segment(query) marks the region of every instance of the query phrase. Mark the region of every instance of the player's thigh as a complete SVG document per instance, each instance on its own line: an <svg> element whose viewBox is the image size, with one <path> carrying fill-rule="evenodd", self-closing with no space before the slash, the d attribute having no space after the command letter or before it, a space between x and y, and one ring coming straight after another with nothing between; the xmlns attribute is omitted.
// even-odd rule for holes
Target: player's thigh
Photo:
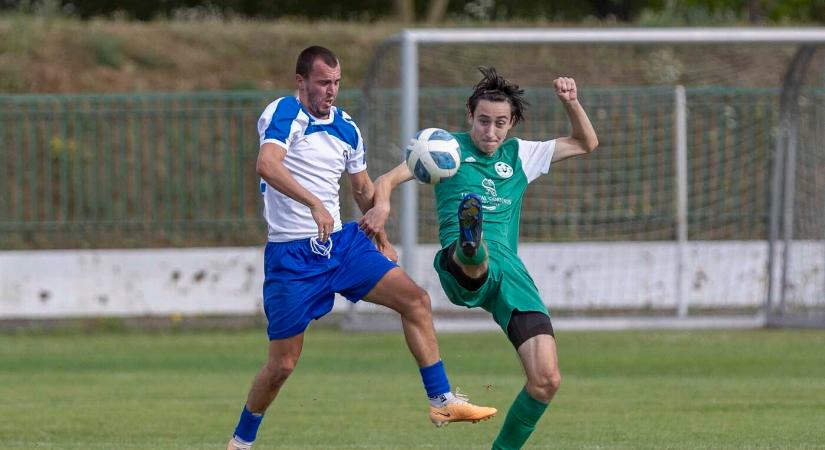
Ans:
<svg viewBox="0 0 825 450"><path fill-rule="evenodd" d="M540 382L560 377L559 370L556 342L554 337L548 334L538 334L524 342L517 350L526 374L528 381Z"/></svg>
<svg viewBox="0 0 825 450"><path fill-rule="evenodd" d="M376 287L386 274L399 266L378 251L375 246L362 230L353 222L345 225L340 234L337 246L333 252L333 259L338 265L329 285L333 291L341 294L350 301L356 302L366 298Z"/></svg>
<svg viewBox="0 0 825 450"><path fill-rule="evenodd" d="M328 287L329 271L318 270L314 273L304 274L294 270L266 270L263 289L263 305L267 320L267 334L270 340L281 340L295 336L304 332L312 321L325 315L332 310L334 303L334 292Z"/></svg>
<svg viewBox="0 0 825 450"><path fill-rule="evenodd" d="M475 290L470 290L461 285L448 268L446 259L447 250L446 248L439 251L436 255L433 266L439 278L440 283L443 290L450 302L456 305L471 308L481 307L488 310L491 310L488 304L495 294L499 289L501 278L501 272L499 267L494 260L489 260L488 275L485 281Z"/></svg>
<svg viewBox="0 0 825 450"><path fill-rule="evenodd" d="M490 303L490 309L496 321L512 340L510 330L515 312L528 313L538 313L546 316L546 328L541 322L535 323L535 315L522 325L524 328L520 334L522 342L531 336L530 330L535 331L537 326L539 331L552 335L552 326L549 322L549 312L531 276L517 255L510 253L502 253L498 261L500 269L500 286L494 298Z"/></svg>
<svg viewBox="0 0 825 450"><path fill-rule="evenodd" d="M427 295L426 291L420 287L408 276L404 270L399 267L395 267L387 272L369 292L363 297L367 301L388 307L397 311L399 311L408 307L417 300L423 300Z"/></svg>

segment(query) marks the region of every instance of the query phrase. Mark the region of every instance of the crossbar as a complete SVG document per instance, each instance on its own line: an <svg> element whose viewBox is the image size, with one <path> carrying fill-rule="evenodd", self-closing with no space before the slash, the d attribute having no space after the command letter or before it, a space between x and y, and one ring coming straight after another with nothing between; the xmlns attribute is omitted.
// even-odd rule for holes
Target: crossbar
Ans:
<svg viewBox="0 0 825 450"><path fill-rule="evenodd" d="M808 28L701 27L697 28L509 28L493 29L406 29L393 39L408 40L418 43L436 43L440 42L457 43L504 42L519 43L587 43L620 44L634 43L643 44L688 44L705 43L728 44L734 43L745 44L749 43L806 44L825 43L825 28Z"/></svg>

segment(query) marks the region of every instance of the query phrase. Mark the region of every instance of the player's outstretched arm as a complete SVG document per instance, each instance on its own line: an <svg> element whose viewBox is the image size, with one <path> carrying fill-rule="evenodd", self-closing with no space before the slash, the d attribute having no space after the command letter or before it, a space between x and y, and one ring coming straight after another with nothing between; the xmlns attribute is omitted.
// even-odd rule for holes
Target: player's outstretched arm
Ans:
<svg viewBox="0 0 825 450"><path fill-rule="evenodd" d="M560 77L553 82L556 95L563 104L568 115L572 128L571 136L557 139L552 161L557 162L571 157L591 153L598 145L598 139L594 129L584 109L578 100L576 84L574 78Z"/></svg>
<svg viewBox="0 0 825 450"><path fill-rule="evenodd" d="M271 186L285 195L309 207L312 215L318 227L318 238L324 242L333 230L334 220L319 198L296 181L288 169L284 166L283 161L286 155L286 149L274 143L264 143L260 148L256 166L257 173Z"/></svg>
<svg viewBox="0 0 825 450"><path fill-rule="evenodd" d="M374 184L374 196L373 207L368 211L364 215L359 222L362 229L369 235L383 233L385 224L390 212L390 200L392 191L399 185L414 178L406 163L402 163L378 178Z"/></svg>
<svg viewBox="0 0 825 450"><path fill-rule="evenodd" d="M374 206L374 196L375 190L374 185L366 170L354 174L350 174L350 184L352 188L353 196L362 213L369 211ZM380 232L374 233L367 231L368 236L374 239L375 244L379 251L390 259L397 262L398 256L396 251L390 242L385 232L382 229Z"/></svg>
<svg viewBox="0 0 825 450"><path fill-rule="evenodd" d="M374 201L374 185L366 170L349 175L350 183L352 190L353 197L361 212L365 213L372 208Z"/></svg>

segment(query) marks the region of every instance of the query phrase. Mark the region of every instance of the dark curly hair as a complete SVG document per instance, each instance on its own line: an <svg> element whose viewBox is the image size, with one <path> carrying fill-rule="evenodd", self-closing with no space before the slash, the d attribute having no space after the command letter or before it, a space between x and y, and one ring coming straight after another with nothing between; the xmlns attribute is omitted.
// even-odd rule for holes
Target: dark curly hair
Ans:
<svg viewBox="0 0 825 450"><path fill-rule="evenodd" d="M514 126L524 119L524 111L529 103L523 99L524 90L520 89L518 85L508 81L502 76L498 75L494 67L479 67L479 71L482 73L483 77L474 88L474 92L469 98L467 102L468 111L474 115L477 105L480 100L486 100L494 102L508 101L511 107L512 122Z"/></svg>

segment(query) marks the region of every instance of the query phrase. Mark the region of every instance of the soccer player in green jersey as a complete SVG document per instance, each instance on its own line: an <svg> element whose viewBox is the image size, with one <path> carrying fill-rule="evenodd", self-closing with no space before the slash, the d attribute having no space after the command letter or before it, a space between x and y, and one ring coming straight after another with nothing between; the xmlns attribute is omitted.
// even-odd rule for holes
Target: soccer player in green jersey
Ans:
<svg viewBox="0 0 825 450"><path fill-rule="evenodd" d="M524 119L525 102L521 88L497 74L494 68L480 68L484 78L476 85L467 103L470 132L452 133L459 143L462 163L455 175L435 185L440 240L442 248L435 256L434 265L445 293L453 304L470 308L481 307L490 313L515 347L526 374L526 384L511 405L501 430L492 446L493 450L522 448L561 384L554 333L548 310L517 252L519 225L523 194L529 183L548 171L551 163L592 152L598 145L596 133L578 98L574 78L558 77L553 82L555 93L564 106L572 127L571 136L542 141L528 141L517 138L507 138L509 130ZM375 180L375 206L361 219L361 227L370 235L382 231L390 210L390 193L396 186L414 178L407 165L403 163Z"/></svg>

